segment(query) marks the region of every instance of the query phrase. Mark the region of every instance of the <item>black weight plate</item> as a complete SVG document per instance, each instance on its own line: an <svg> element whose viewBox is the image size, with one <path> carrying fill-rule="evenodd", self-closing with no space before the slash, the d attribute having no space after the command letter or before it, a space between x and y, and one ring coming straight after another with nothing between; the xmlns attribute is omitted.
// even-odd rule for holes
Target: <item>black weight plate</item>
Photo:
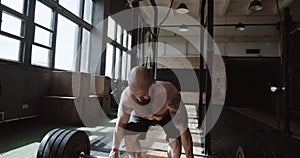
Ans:
<svg viewBox="0 0 300 158"><path fill-rule="evenodd" d="M72 158L79 157L80 153L83 152L85 153L83 154L89 155L90 153L90 142L88 137L86 133L81 131L73 131L69 133L68 133L63 140L60 145L57 154L57 158Z"/></svg>
<svg viewBox="0 0 300 158"><path fill-rule="evenodd" d="M49 158L50 154L54 144L55 144L57 139L65 130L66 129L60 129L60 130L53 134L53 135L49 140L47 144L46 143L44 151L43 155L43 158Z"/></svg>
<svg viewBox="0 0 300 158"><path fill-rule="evenodd" d="M37 154L37 158L43 158L43 155L46 145L50 139L56 132L60 130L61 129L54 129L50 131L43 137L43 138L39 146Z"/></svg>
<svg viewBox="0 0 300 158"><path fill-rule="evenodd" d="M50 158L57 158L57 155L58 149L63 140L67 135L67 134L71 132L71 130L66 130L62 132L55 141L52 148L51 147L51 151L49 157Z"/></svg>

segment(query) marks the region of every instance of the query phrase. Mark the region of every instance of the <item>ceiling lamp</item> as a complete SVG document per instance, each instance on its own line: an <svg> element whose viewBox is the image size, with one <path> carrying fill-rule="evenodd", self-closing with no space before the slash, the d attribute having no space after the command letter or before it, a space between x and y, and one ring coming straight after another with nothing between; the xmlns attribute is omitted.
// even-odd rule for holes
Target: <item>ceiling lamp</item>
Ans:
<svg viewBox="0 0 300 158"><path fill-rule="evenodd" d="M180 3L176 10L176 12L183 14L185 14L189 12L189 10L185 3Z"/></svg>
<svg viewBox="0 0 300 158"><path fill-rule="evenodd" d="M187 32L188 30L188 29L187 25L183 24L179 27L179 31L183 32Z"/></svg>
<svg viewBox="0 0 300 158"><path fill-rule="evenodd" d="M240 31L244 31L245 29L245 25L240 22L236 25L235 30Z"/></svg>
<svg viewBox="0 0 300 158"><path fill-rule="evenodd" d="M250 4L248 8L250 10L255 11L259 11L263 9L262 3L261 0L253 0Z"/></svg>

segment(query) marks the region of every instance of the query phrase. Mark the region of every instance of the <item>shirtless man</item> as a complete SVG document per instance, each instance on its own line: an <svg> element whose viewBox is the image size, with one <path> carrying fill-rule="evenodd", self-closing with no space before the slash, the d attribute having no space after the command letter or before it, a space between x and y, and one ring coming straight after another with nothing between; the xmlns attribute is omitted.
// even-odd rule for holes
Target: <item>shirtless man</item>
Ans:
<svg viewBox="0 0 300 158"><path fill-rule="evenodd" d="M158 124L163 128L167 136L167 141L169 142L168 153L168 158L179 158L181 154L181 143L183 146L187 158L193 158L192 139L188 126L187 113L185 108L181 101L180 94L173 84L166 82L158 81L154 84L149 70L141 66L139 66L132 69L129 75L128 82L129 86L122 92L118 112L118 117L113 137L112 149L109 158L119 158L119 147L122 139L125 135L125 141L129 156L135 158L141 158L141 153L139 139L145 139L146 133L150 126Z"/></svg>

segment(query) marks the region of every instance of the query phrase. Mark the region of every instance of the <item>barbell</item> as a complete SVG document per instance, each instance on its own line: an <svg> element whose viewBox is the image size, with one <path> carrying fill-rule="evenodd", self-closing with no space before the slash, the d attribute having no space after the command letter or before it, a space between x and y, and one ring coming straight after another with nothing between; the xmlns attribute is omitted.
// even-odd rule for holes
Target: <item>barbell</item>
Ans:
<svg viewBox="0 0 300 158"><path fill-rule="evenodd" d="M88 136L85 132L77 130L73 130L63 129L56 128L48 132L43 138L38 148L37 157L38 158L94 158L96 157L90 155L90 142ZM239 146L236 151L236 153L235 158L244 158L248 157L243 148L243 147Z"/></svg>

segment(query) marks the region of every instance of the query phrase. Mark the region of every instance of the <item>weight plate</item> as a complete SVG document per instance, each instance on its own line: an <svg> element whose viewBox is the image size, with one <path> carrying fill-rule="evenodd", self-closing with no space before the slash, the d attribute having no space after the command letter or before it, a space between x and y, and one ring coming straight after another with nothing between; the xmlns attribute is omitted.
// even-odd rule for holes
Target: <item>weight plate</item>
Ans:
<svg viewBox="0 0 300 158"><path fill-rule="evenodd" d="M61 142L58 149L57 154L57 158L72 158L79 157L80 153L84 153L87 155L91 154L90 153L90 142L88 137L86 133L81 131L71 131L71 132L67 134Z"/></svg>
<svg viewBox="0 0 300 158"><path fill-rule="evenodd" d="M56 128L58 129L54 129L48 132L43 138L40 144L38 149L37 158L43 158L43 154L45 150L46 145L50 139L56 132L60 130L61 129Z"/></svg>
<svg viewBox="0 0 300 158"><path fill-rule="evenodd" d="M55 143L57 139L65 130L66 129L60 129L54 133L48 140L48 141L45 145L43 152L43 154L42 158L49 158L50 154L54 144L55 144Z"/></svg>
<svg viewBox="0 0 300 158"><path fill-rule="evenodd" d="M70 130L66 130L62 132L55 141L52 148L51 149L50 153L49 158L57 158L57 153L60 145L65 137L71 132L73 131Z"/></svg>

